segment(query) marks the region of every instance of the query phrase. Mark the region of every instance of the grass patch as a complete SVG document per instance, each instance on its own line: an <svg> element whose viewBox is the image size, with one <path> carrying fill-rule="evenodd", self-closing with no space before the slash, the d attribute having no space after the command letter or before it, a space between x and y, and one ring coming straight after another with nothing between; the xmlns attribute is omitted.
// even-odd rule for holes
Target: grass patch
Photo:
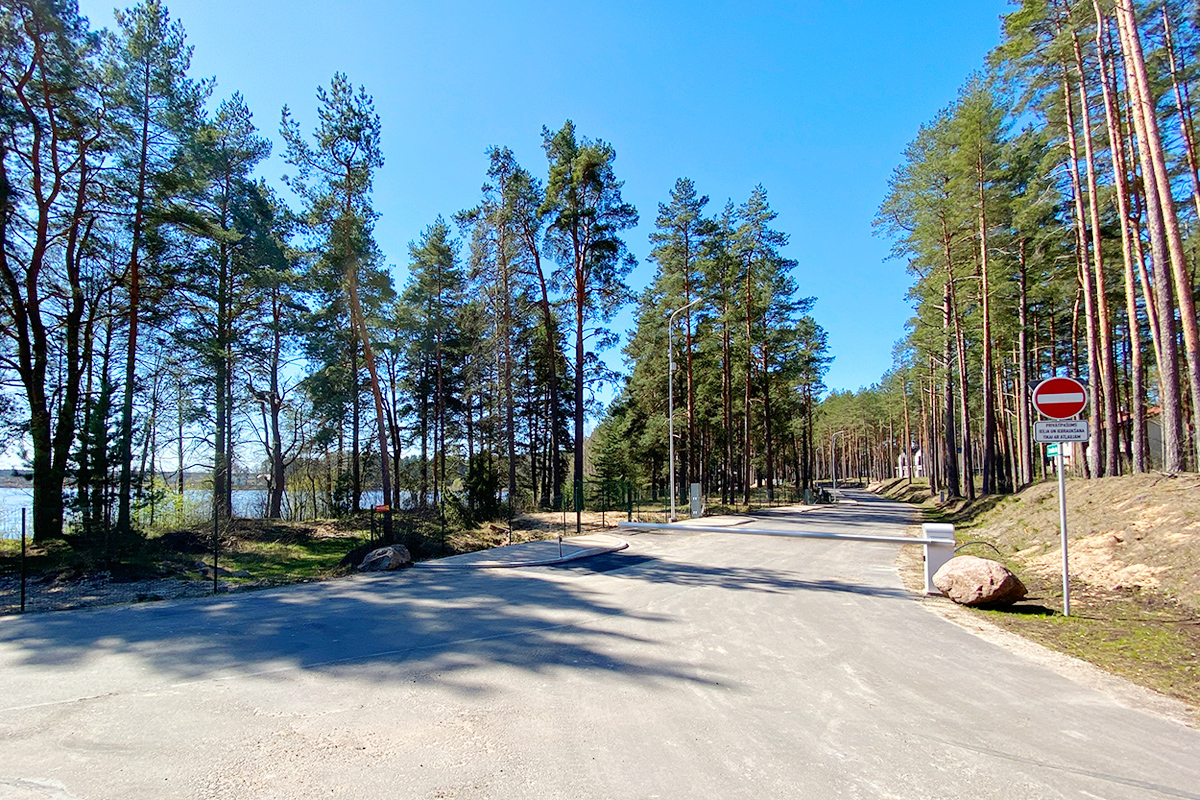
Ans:
<svg viewBox="0 0 1200 800"><path fill-rule="evenodd" d="M1052 649L1089 662L1108 672L1200 708L1200 618L1180 604L1138 591L1110 592L1083 584L1072 583L1072 616L1061 615L1062 599L1061 588L1034 575L1025 579L1031 596L1008 609L984 610L971 608L971 613L977 614L1005 629Z"/></svg>
<svg viewBox="0 0 1200 800"><path fill-rule="evenodd" d="M268 581L275 584L311 581L335 576L347 572L338 565L349 550L368 543L370 535L358 537L315 538L293 543L241 541L235 542L232 548L221 553L220 566L232 572L242 570L250 573L250 578L240 580Z"/></svg>

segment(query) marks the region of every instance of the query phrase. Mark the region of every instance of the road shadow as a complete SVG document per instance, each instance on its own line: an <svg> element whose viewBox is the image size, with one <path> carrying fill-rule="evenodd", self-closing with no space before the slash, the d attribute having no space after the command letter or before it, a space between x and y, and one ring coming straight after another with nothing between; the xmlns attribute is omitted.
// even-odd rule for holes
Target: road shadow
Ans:
<svg viewBox="0 0 1200 800"><path fill-rule="evenodd" d="M533 674L561 669L607 670L633 680L662 680L707 683L714 679L684 664L656 634L668 618L613 606L605 594L570 582L543 580L509 570L422 571L413 570L208 598L9 617L0 625L0 663L8 667L72 668L105 654L135 657L169 680L186 681L293 669L395 676L395 669L466 689L472 688L469 670L482 664L504 665Z"/></svg>
<svg viewBox="0 0 1200 800"><path fill-rule="evenodd" d="M657 558L623 551L541 568L546 570L579 574L607 573L624 579L691 587L714 587L734 590L773 593L777 594L800 591L842 592L884 598L911 600L914 596L905 589L848 582L834 579L816 580L802 579L789 572L761 567L706 566Z"/></svg>
<svg viewBox="0 0 1200 800"><path fill-rule="evenodd" d="M533 675L563 670L605 670L632 680L728 684L728 678L683 660L670 634L671 617L627 608L609 586L568 576L593 574L658 584L770 593L809 591L849 593L889 599L912 599L904 590L835 580L806 580L793 573L770 568L695 564L622 552L557 566L526 569L412 570L206 598L9 617L0 622L0 668L45 667L49 676L57 668L69 669L109 654L140 660L160 679L179 682L290 670L350 672L381 681L403 674L475 691L471 670L484 665L501 665ZM894 517L894 512L883 508L879 519Z"/></svg>

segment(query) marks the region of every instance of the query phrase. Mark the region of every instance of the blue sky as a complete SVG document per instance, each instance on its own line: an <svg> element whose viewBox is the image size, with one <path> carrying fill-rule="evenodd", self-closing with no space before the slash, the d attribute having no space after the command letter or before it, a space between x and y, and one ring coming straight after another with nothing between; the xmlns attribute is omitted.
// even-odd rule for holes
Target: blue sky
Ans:
<svg viewBox="0 0 1200 800"><path fill-rule="evenodd" d="M775 225L792 236L786 254L798 261L796 276L802 293L818 298L813 313L827 331L834 360L826 381L831 388L854 389L876 382L891 363L891 351L908 315L904 264L885 260L889 244L873 236L870 224L903 149L921 124L953 99L959 87L999 40L999 16L1008 9L1003 0L896 2L737 3L707 2L515 3L252 0L167 0L173 17L182 20L194 49L193 75L217 78L216 100L239 90L279 152L279 111L287 103L305 131L315 124L315 89L339 70L373 94L382 122L386 164L376 177L377 238L399 284L405 281L408 246L432 220L477 203L489 145L507 144L527 168L544 175L540 130L572 118L581 134L613 143L625 198L637 206L642 222L626 239L642 263L630 280L635 290L646 286L654 270L645 260L656 210L679 176L691 177L716 211L730 198L740 204L760 182L779 216ZM82 0L81 9L96 27L112 27L112 1ZM287 167L274 155L261 172L275 186ZM614 325L622 333L633 325L628 311ZM609 362L620 365L619 347L608 354Z"/></svg>

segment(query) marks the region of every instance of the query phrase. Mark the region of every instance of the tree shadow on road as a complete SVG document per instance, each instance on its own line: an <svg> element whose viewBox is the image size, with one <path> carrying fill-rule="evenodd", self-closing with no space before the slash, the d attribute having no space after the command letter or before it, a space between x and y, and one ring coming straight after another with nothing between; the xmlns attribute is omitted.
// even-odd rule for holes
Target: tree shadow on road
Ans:
<svg viewBox="0 0 1200 800"><path fill-rule="evenodd" d="M843 592L887 598L909 597L903 590L831 580L805 580L792 573L768 568L707 566L625 553L599 557L561 566L519 570L412 570L207 598L11 617L0 627L0 667L21 673L33 666L51 687L58 669L63 677L99 657L114 655L142 662L147 686L300 670L359 675L368 680L394 680L399 673L473 692L479 690L470 671L483 665L498 665L533 675L563 670L604 670L631 680L728 684L728 677L684 659L669 627L674 618L621 605L611 586L573 578L570 573L610 574L622 580L778 594L801 591ZM64 691L47 689L47 699L58 698Z"/></svg>
<svg viewBox="0 0 1200 800"><path fill-rule="evenodd" d="M101 656L112 655L139 660L147 666L147 685L301 670L394 679L397 672L475 692L471 670L482 665L498 665L537 675L562 670L605 670L631 680L714 684L727 679L683 662L666 636L656 635L669 618L616 606L608 593L572 582L501 570L424 571L419 568L401 573L366 576L218 597L10 617L0 627L0 665L13 673L39 667L39 678L53 683L57 669L65 675Z"/></svg>
<svg viewBox="0 0 1200 800"><path fill-rule="evenodd" d="M797 577L794 573L761 567L706 566L621 552L545 568L545 569L581 573L611 573L627 579L694 587L705 586L741 591L784 593L800 591L843 592L877 597L911 600L914 596L905 589L849 582L836 579L811 580Z"/></svg>

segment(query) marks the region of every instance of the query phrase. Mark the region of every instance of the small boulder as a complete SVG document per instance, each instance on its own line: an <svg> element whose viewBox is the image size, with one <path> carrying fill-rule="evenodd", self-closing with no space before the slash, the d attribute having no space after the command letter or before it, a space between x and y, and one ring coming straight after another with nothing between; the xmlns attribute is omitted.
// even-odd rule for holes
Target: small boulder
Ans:
<svg viewBox="0 0 1200 800"><path fill-rule="evenodd" d="M1017 576L998 562L973 556L956 556L943 565L932 578L935 586L956 603L972 606L1009 604L1025 598L1026 588Z"/></svg>
<svg viewBox="0 0 1200 800"><path fill-rule="evenodd" d="M408 549L401 545L391 545L372 550L356 568L360 571L382 571L399 569L413 562Z"/></svg>

